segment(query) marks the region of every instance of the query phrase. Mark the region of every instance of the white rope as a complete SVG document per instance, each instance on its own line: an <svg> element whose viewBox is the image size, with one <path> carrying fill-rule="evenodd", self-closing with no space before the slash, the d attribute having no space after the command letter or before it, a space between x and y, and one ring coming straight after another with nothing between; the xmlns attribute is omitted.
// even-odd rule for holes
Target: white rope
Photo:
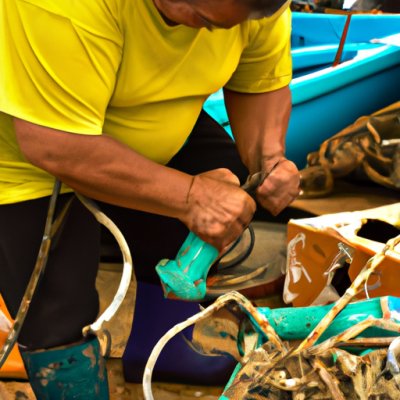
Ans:
<svg viewBox="0 0 400 400"><path fill-rule="evenodd" d="M111 219L104 214L93 201L79 194L76 194L78 198L82 203L94 216L98 222L107 228L117 241L123 257L123 269L120 283L116 293L111 303L95 322L83 328L83 333L85 337L91 333L97 334L101 332L103 323L110 320L118 310L122 303L128 291L132 277L133 269L132 259L129 247L123 235L117 226L113 223Z"/></svg>

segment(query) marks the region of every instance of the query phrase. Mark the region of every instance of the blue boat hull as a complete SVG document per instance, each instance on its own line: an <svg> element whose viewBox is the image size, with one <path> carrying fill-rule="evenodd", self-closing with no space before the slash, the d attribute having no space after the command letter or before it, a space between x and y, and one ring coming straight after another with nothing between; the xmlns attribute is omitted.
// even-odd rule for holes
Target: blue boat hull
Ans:
<svg viewBox="0 0 400 400"><path fill-rule="evenodd" d="M400 49L386 47L380 53L350 64L339 67L326 69L320 76L310 75L293 80L291 86L293 98L293 109L287 134L287 157L295 162L300 169L306 165L306 157L309 152L317 150L321 143L353 122L360 116L369 114L395 102L400 99Z"/></svg>
<svg viewBox="0 0 400 400"><path fill-rule="evenodd" d="M339 44L346 21L346 15L292 12L292 47L322 44ZM355 14L352 15L346 39L348 43L359 43L372 41L372 39L385 37L400 32L400 14Z"/></svg>

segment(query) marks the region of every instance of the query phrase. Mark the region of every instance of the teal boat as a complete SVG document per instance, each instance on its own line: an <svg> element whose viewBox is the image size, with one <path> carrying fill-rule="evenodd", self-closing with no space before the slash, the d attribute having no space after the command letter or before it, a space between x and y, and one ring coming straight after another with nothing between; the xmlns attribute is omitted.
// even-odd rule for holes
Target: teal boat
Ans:
<svg viewBox="0 0 400 400"><path fill-rule="evenodd" d="M314 13L292 12L292 30L291 39L293 47L306 46L311 46L321 44L339 44L345 26L347 15ZM374 39L389 36L400 32L400 14L353 14L346 37L347 43L362 43L369 42Z"/></svg>
<svg viewBox="0 0 400 400"><path fill-rule="evenodd" d="M343 51L340 65L332 66L338 49L341 34L346 16L340 15L293 13L292 51L293 63L293 79L290 86L292 91L293 109L287 134L287 157L295 162L299 168L305 167L307 154L318 149L322 142L353 122L360 116L369 114L400 100L400 46L371 42L372 40L395 34L400 32L400 15L383 16L369 15L354 15L351 20L349 32ZM231 134L229 123L224 104L222 91L218 91L207 99L203 108Z"/></svg>

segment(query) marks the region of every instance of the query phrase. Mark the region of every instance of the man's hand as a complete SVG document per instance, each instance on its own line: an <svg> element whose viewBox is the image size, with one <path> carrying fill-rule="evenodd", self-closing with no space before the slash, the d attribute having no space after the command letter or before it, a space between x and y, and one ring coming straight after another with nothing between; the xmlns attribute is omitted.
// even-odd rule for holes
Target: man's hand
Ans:
<svg viewBox="0 0 400 400"><path fill-rule="evenodd" d="M187 198L188 206L187 212L182 220L188 227L202 239L215 247L220 251L239 237L251 221L256 208L256 203L245 191L240 188L238 178L227 169L218 169L194 176L192 184Z"/></svg>
<svg viewBox="0 0 400 400"><path fill-rule="evenodd" d="M295 164L291 161L283 157L278 158L273 158L263 161L263 171L267 172L267 177L257 190L257 199L262 206L268 210L274 215L277 215L293 201L294 201L299 194L300 190L300 174Z"/></svg>

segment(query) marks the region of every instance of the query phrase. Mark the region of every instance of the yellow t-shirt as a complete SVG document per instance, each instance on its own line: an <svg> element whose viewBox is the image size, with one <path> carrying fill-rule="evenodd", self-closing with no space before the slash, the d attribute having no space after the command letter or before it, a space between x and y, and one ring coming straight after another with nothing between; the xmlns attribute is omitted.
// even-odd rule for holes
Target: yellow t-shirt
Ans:
<svg viewBox="0 0 400 400"><path fill-rule="evenodd" d="M251 93L273 90L289 84L291 76L290 35L291 16L288 8L275 17L245 22L230 29L195 29L181 25L170 26L165 23L151 0L0 0L0 205L41 197L51 193L54 178L26 161L17 147L11 116L15 116L33 123L77 134L99 135L105 132L156 162L167 163L182 147L194 125L205 100L209 95L224 86L237 91Z"/></svg>

